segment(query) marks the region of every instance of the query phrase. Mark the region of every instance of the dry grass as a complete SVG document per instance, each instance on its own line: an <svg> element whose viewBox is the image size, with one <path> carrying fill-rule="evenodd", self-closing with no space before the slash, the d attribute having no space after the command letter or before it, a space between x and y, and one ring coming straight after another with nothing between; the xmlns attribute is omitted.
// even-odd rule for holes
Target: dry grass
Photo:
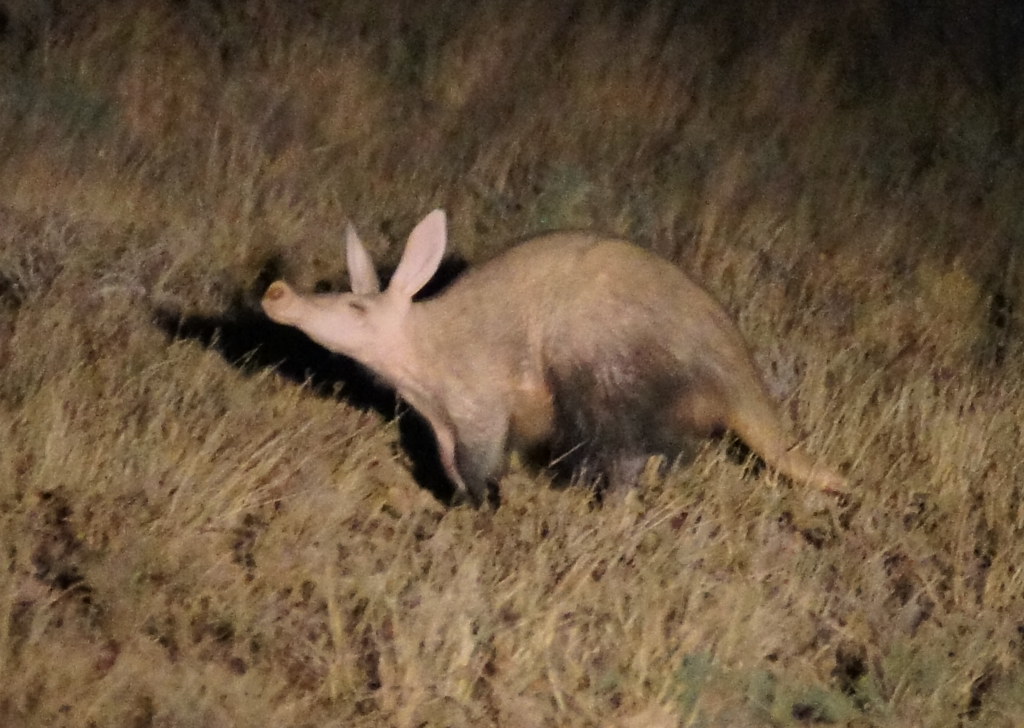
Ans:
<svg viewBox="0 0 1024 728"><path fill-rule="evenodd" d="M75 16L39 2L7 3L0 29L0 724L7 726L789 726L1015 726L1024 714L1024 466L1019 455L1024 408L1019 312L1024 185L1019 13L1012 4L978 6L970 23L985 39L943 37L952 4L901 16L901 3L852 2L819 14L762 4L689 11L600 4L448 4L310 3L99 3ZM470 261L495 254L510 237L548 227L591 226L627 234L697 273L737 316L773 389L810 449L849 471L858 491L851 504L824 502L767 475L749 476L716 445L620 502L595 508L585 487L554 488L545 474L517 468L502 483L504 502L494 513L447 508L417 483L390 405L338 363L266 326L251 305L269 274L281 271L303 288L341 277L340 228L352 217L381 258L393 261L412 222L434 205L449 209L454 247Z"/></svg>

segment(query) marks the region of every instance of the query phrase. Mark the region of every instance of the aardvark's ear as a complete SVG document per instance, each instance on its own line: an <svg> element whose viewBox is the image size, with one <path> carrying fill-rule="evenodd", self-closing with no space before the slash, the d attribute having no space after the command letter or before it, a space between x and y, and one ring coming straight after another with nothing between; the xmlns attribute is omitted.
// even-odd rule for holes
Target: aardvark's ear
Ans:
<svg viewBox="0 0 1024 728"><path fill-rule="evenodd" d="M380 283L371 258L352 224L348 223L346 227L346 249L348 270L352 291L357 294L371 294L380 292Z"/></svg>
<svg viewBox="0 0 1024 728"><path fill-rule="evenodd" d="M446 218L443 210L437 209L428 214L411 232L401 259L387 290L410 300L432 277L439 267L446 246Z"/></svg>

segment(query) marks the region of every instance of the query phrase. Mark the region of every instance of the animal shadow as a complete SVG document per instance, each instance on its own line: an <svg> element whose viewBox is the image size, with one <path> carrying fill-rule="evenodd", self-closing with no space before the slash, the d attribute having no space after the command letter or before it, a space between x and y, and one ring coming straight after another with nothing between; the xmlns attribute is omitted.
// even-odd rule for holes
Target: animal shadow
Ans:
<svg viewBox="0 0 1024 728"><path fill-rule="evenodd" d="M371 410L386 418L398 417L399 441L412 462L412 475L418 484L429 491L441 502L451 505L455 491L441 464L432 430L424 419L410 407L400 407L395 393L361 365L350 358L330 352L312 341L296 328L275 323L265 316L256 304L270 284L279 277L280 262L272 259L264 266L250 290L238 292L226 310L213 315L193 314L158 305L153 311L154 324L172 339L196 341L219 354L230 364L248 375L270 368L288 380L308 387L315 396L330 398L363 410ZM436 295L458 277L467 267L465 261L455 258L444 261L438 272L417 298L421 300ZM317 291L325 292L334 288L325 282L317 284ZM394 270L384 272L381 277L385 284Z"/></svg>

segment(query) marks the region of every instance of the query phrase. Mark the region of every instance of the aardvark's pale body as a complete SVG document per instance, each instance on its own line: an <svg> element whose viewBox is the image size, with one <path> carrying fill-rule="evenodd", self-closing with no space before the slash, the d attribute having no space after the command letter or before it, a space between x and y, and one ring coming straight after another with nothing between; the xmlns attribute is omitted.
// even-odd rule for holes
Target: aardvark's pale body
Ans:
<svg viewBox="0 0 1024 728"><path fill-rule="evenodd" d="M388 289L381 292L372 262L351 226L347 232L347 253L353 293L300 296L282 282L273 283L263 298L264 311L275 322L296 326L326 348L359 361L394 386L400 396L423 415L433 428L445 470L462 495L478 505L503 469L508 449L549 446L554 453L575 451L600 468L614 484L651 454L680 452L690 439L730 429L772 467L790 478L828 490L842 490L845 479L794 449L753 365L739 331L719 304L675 266L632 244L594 234L570 232L551 233L529 240L462 276L438 297L413 304L412 299L438 269L446 244L445 214L436 209L414 228Z"/></svg>

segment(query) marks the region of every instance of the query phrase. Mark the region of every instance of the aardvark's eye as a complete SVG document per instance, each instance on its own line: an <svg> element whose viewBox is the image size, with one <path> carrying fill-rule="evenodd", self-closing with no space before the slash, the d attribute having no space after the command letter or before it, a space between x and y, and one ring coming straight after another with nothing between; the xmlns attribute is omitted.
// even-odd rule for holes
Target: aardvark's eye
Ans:
<svg viewBox="0 0 1024 728"><path fill-rule="evenodd" d="M357 300L351 300L347 303L349 307L362 314L366 313L368 309L364 302Z"/></svg>

